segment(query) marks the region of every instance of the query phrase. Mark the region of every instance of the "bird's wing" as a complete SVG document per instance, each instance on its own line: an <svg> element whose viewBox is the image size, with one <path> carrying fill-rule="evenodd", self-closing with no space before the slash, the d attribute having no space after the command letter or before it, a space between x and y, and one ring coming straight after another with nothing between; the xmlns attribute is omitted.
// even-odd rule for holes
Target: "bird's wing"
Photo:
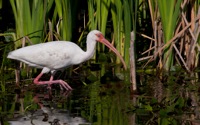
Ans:
<svg viewBox="0 0 200 125"><path fill-rule="evenodd" d="M40 68L47 67L51 69L60 69L70 65L72 65L72 61L75 55L75 53L83 53L83 51L75 44L71 42L67 42L62 41L58 42L51 42L38 44L25 47L21 48L9 53L8 58L9 58L21 61L31 66Z"/></svg>

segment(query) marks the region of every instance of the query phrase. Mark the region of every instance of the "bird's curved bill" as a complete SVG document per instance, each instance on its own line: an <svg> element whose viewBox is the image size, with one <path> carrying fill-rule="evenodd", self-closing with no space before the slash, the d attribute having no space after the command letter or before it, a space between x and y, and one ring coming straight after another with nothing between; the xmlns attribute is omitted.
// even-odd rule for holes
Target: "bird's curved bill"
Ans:
<svg viewBox="0 0 200 125"><path fill-rule="evenodd" d="M126 63L125 62L123 58L117 50L109 41L104 38L104 39L99 40L99 42L103 43L105 45L115 53L120 59L123 65L125 70L127 69Z"/></svg>

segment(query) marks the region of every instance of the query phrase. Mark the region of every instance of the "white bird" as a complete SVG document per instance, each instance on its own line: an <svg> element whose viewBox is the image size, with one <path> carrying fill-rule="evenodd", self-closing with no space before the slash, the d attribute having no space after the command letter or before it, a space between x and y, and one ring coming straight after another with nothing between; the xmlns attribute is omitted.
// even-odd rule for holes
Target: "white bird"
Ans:
<svg viewBox="0 0 200 125"><path fill-rule="evenodd" d="M8 58L20 61L25 63L32 67L41 68L42 70L40 74L34 79L34 83L38 85L43 84L47 84L49 85L58 83L63 86L66 90L72 90L72 89L65 81L61 80L53 80L54 75L57 70L61 70L72 65L76 65L86 61L90 59L94 55L96 44L97 40L98 41L104 44L114 52L119 57L123 64L125 69L126 69L126 65L122 57L112 44L109 43L104 37L101 32L97 30L92 30L87 36L87 42L86 40L87 46L87 50L83 51L79 46L72 42L66 41L55 41L33 45L21 48L13 51L8 54L7 58ZM42 75L51 72L51 76L49 81L39 81Z"/></svg>

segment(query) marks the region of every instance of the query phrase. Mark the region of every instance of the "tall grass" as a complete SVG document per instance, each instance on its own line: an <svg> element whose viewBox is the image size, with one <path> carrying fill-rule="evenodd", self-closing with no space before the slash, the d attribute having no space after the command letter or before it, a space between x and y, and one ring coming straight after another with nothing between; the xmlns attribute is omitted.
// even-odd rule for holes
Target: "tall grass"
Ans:
<svg viewBox="0 0 200 125"><path fill-rule="evenodd" d="M154 54L138 59L141 60L149 59L147 63L154 61L155 59L159 60L156 62L159 69L164 69L168 71L175 70L177 66L184 67L188 72L192 72L196 68L198 67L199 63L199 31L200 31L198 22L200 17L199 15L200 9L199 5L199 1L193 1L183 0L173 1L153 0L149 0L148 3L150 11L153 31L153 38L146 35L142 34L144 37L149 39L152 41L149 49L141 54L150 53L152 50Z"/></svg>
<svg viewBox="0 0 200 125"><path fill-rule="evenodd" d="M165 44L174 36L175 32L175 30L179 21L180 17L180 11L181 1L183 0L176 0L178 1L171 0L167 1L163 0L158 0L158 7L161 18L162 25L164 38L164 42ZM164 69L169 70L170 70L170 68L173 64L173 52L168 45L164 50Z"/></svg>
<svg viewBox="0 0 200 125"><path fill-rule="evenodd" d="M53 0L44 1L38 0L29 1L23 0L10 0L10 4L11 4L15 19L16 33L17 39L20 38L21 38L29 34L30 34L29 37L33 43L34 44L40 43L42 39L44 29L45 21L45 17L47 10L48 7L49 9L52 5ZM16 48L20 46L21 45L21 41L17 41L16 43L15 41ZM32 34L31 33L35 32L36 33Z"/></svg>
<svg viewBox="0 0 200 125"><path fill-rule="evenodd" d="M60 20L60 23L59 23L57 31L59 34L62 40L71 40L72 36L72 8L71 1L69 0L55 0L56 7L55 7L53 19L55 21L59 20L57 18L61 19Z"/></svg>

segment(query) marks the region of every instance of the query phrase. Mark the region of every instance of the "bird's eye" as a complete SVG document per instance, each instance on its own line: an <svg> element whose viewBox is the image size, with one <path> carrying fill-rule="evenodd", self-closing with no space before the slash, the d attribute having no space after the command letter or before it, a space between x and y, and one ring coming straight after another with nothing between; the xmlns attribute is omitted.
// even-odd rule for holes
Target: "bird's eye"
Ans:
<svg viewBox="0 0 200 125"><path fill-rule="evenodd" d="M100 38L102 36L100 34L96 34L96 36Z"/></svg>
<svg viewBox="0 0 200 125"><path fill-rule="evenodd" d="M96 34L96 36L100 39L104 38L102 37L104 36L100 33Z"/></svg>

